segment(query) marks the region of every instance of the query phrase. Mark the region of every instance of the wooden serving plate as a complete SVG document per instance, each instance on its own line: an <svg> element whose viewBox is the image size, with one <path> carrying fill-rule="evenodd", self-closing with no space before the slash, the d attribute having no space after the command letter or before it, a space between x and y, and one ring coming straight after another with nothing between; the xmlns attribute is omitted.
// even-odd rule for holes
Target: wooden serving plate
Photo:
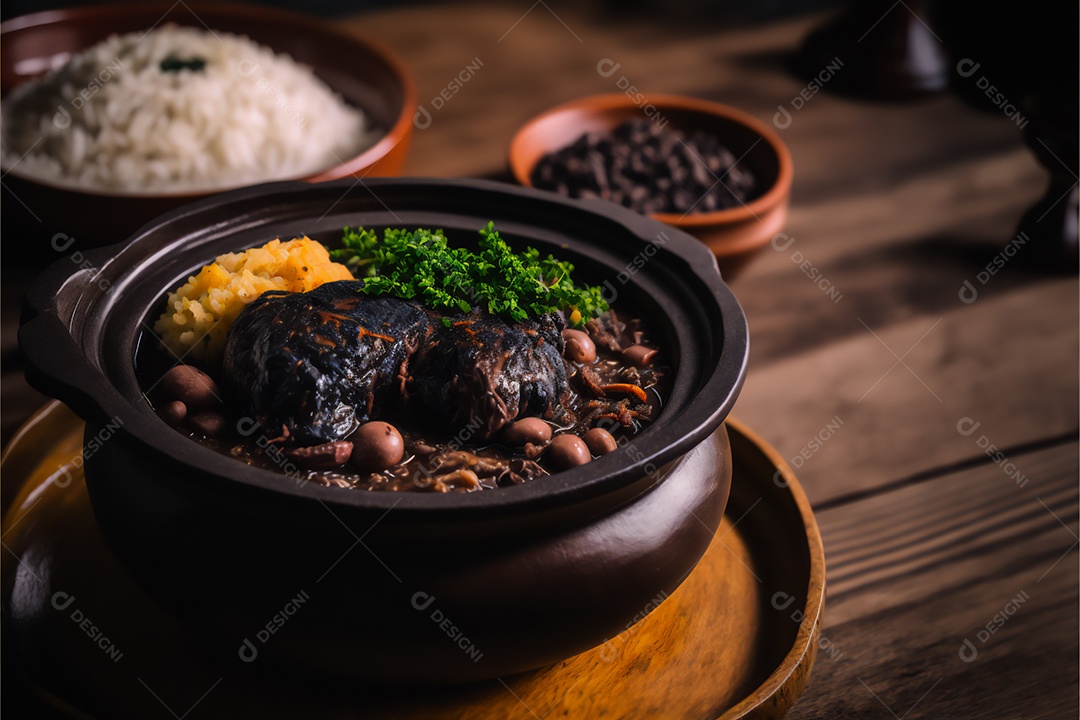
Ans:
<svg viewBox="0 0 1080 720"><path fill-rule="evenodd" d="M656 610L603 645L552 666L516 676L463 686L402 688L360 687L323 678L297 678L255 662L221 665L216 655L142 590L114 556L97 529L81 473L82 422L64 406L54 401L37 413L13 438L0 461L4 481L22 485L6 516L3 531L4 709L32 710L35 717L80 718L212 718L241 716L267 718L520 718L579 717L780 718L790 709L807 682L816 654L824 595L824 554L819 532L807 499L790 469L777 453L736 420L727 420L733 454L734 481L725 517L702 561L672 596L655 598ZM437 676L437 668L417 668L418 678Z"/></svg>

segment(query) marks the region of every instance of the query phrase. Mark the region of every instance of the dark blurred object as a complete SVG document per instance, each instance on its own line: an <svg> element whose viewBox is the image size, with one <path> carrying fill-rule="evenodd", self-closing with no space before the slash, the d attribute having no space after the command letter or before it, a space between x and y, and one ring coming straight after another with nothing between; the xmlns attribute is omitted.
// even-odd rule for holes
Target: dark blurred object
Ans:
<svg viewBox="0 0 1080 720"><path fill-rule="evenodd" d="M825 68L840 61L843 67L828 79L828 87L831 91L856 97L884 100L908 100L944 90L948 84L948 60L940 38L928 23L927 3L920 0L897 2L893 0L855 0L836 19L809 35L800 50L792 59L792 72L809 81L817 81Z"/></svg>
<svg viewBox="0 0 1080 720"><path fill-rule="evenodd" d="M1039 88L1032 97L1030 122L1024 131L1024 139L1041 163L1050 173L1049 187L1044 197L1028 210L1020 221L1017 236L1023 236L1033 245L1024 258L1038 269L1067 273L1076 273L1080 264L1077 229L1078 201L1077 175L1078 169L1078 130L1080 119L1074 83L1073 94L1063 94L1063 88Z"/></svg>
<svg viewBox="0 0 1080 720"><path fill-rule="evenodd" d="M410 4L399 0L260 0L249 4L254 4L293 10L319 16L333 16L350 14L377 7ZM0 12L4 20L26 14L52 9L59 9L104 4L110 0L6 0Z"/></svg>
<svg viewBox="0 0 1080 720"><path fill-rule="evenodd" d="M594 0L593 4L614 21L632 16L640 17L661 18L668 24L701 28L703 24L722 22L753 23L820 12L838 5L838 0L756 0L752 3L741 0ZM587 5L579 0L579 5Z"/></svg>
<svg viewBox="0 0 1080 720"><path fill-rule="evenodd" d="M1011 4L988 12L985 5L971 0L954 0L933 6L934 27L939 29L952 57L952 89L959 97L988 112L999 113L1023 131L1024 140L1051 175L1047 193L1022 217L1014 242L1030 245L1021 255L1026 263L1043 270L1073 273L1078 269L1077 219L1078 205L1077 186L1080 122L1080 67L1077 62L1077 25L1080 18L1080 4L1048 0Z"/></svg>

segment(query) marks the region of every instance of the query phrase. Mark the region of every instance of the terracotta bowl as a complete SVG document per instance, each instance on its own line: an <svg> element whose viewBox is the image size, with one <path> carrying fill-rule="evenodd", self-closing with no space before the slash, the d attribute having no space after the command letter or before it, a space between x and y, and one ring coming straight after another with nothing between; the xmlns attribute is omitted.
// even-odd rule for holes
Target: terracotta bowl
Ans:
<svg viewBox="0 0 1080 720"><path fill-rule="evenodd" d="M450 682L496 677L562 660L613 637L680 584L708 547L726 504L732 466L722 424L742 385L749 346L745 318L707 250L692 237L612 204L585 203L502 183L463 180L375 179L358 189L348 180L317 184L279 183L222 194L178 209L146 225L123 245L87 252L82 265L64 259L48 269L31 289L19 335L32 385L68 404L87 421L84 469L91 501L102 531L131 573L208 643L221 645L224 663L243 663L245 647L294 671L404 682ZM594 462L520 486L473 493L367 492L320 487L249 465L190 440L161 421L142 394L134 363L141 328L162 311L165 294L217 255L303 232L332 246L344 225L444 227L452 242L469 243L489 219L512 246L530 245L571 261L584 281L602 285L612 305L641 313L674 364L673 386L662 413L630 443ZM302 592L304 608L263 639L257 633Z"/></svg>
<svg viewBox="0 0 1080 720"><path fill-rule="evenodd" d="M295 13L252 5L153 2L136 4L92 6L42 12L15 18L0 24L0 91L3 95L69 57L114 34L141 31L167 23L241 34L313 68L314 73L352 104L364 110L368 122L384 133L374 144L336 166L298 180L318 182L352 176L392 176L400 173L408 148L417 104L412 79L399 61L386 50L314 18ZM17 166L4 176L6 189L5 212L18 214L5 222L6 228L26 229L35 234L62 232L76 239L79 249L118 242L156 215L208 194L212 191L140 195L72 189L22 175Z"/></svg>
<svg viewBox="0 0 1080 720"><path fill-rule="evenodd" d="M669 95L647 95L637 99L620 94L585 97L553 108L532 119L517 132L510 145L509 160L511 171L518 182L530 188L533 169L542 157L570 145L583 134L596 131L610 131L626 120L649 118L686 133L704 131L719 138L757 178L762 189L757 196L745 204L731 209L685 215L661 213L650 215L655 219L685 231L698 238L715 254L724 277L730 279L783 228L786 217L793 172L791 156L786 146L773 130L753 116L726 105L689 97Z"/></svg>

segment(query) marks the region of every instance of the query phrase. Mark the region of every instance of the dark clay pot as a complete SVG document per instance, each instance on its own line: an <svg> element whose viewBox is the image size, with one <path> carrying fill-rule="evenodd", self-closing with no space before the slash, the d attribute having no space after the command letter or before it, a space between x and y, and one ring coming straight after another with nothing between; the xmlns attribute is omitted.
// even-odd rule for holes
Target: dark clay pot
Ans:
<svg viewBox="0 0 1080 720"><path fill-rule="evenodd" d="M724 422L744 379L748 345L746 321L706 248L686 234L608 203L572 201L547 193L484 181L390 179L318 184L282 183L241 190L187 205L145 226L125 243L54 264L38 281L29 296L20 334L32 385L63 400L86 420L85 472L93 508L106 538L133 575L185 622L213 655L239 665L259 657L261 666L400 682L454 682L496 677L562 660L617 635L676 589L707 549L724 511L731 475ZM489 219L515 248L527 244L575 262L579 278L604 285L616 308L629 305L648 320L676 371L666 408L647 430L617 451L593 463L521 486L469 494L380 493L324 488L249 466L189 440L160 420L139 390L134 361L140 328L160 313L165 293L217 255L300 233L332 243L344 225L443 227L454 242L469 242Z"/></svg>

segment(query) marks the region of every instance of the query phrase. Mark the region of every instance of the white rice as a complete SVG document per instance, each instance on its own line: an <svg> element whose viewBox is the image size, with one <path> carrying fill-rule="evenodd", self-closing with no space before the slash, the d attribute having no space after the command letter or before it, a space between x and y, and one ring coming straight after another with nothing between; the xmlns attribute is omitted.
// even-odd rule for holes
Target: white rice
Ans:
<svg viewBox="0 0 1080 720"><path fill-rule="evenodd" d="M213 190L312 174L329 168L360 152L374 141L374 133L366 129L362 112L349 106L308 68L243 36L183 27L165 26L150 32L114 36L71 58L65 65L17 89L3 102L0 132L0 167L22 176L62 185L125 193L153 193ZM163 71L161 63L169 58L190 61L198 57L206 62L202 70Z"/></svg>

